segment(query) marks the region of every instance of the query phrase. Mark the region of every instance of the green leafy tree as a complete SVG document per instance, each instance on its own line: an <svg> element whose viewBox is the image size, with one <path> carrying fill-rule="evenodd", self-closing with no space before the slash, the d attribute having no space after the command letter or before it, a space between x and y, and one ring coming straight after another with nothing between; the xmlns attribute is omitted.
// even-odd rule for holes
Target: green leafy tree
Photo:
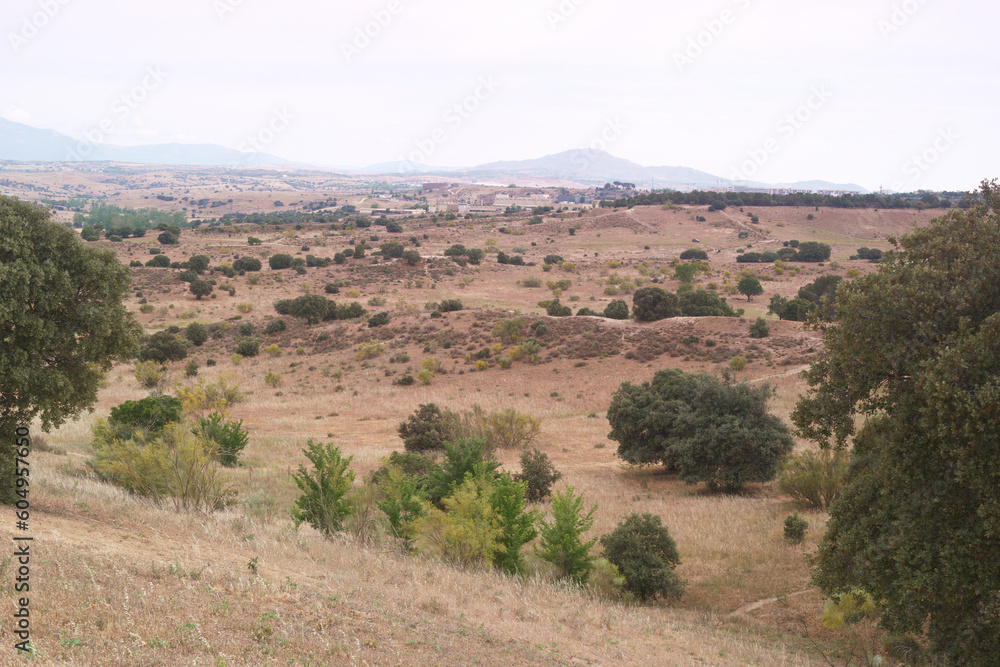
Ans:
<svg viewBox="0 0 1000 667"><path fill-rule="evenodd" d="M779 320L784 319L783 315L784 307L788 303L788 299L776 294L771 297L767 313L778 316Z"/></svg>
<svg viewBox="0 0 1000 667"><path fill-rule="evenodd" d="M817 560L816 582L827 596L862 589L877 602L881 625L892 633L926 634L932 650L952 664L991 665L1000 653L1000 567L1000 471L995 462L1000 459L1000 346L1000 185L984 181L980 200L970 211L954 211L894 243L875 272L840 287L838 321L824 331L825 351L805 376L811 388L795 409L792 417L801 434L826 446L844 447L852 439L854 447L846 485L833 507Z"/></svg>
<svg viewBox="0 0 1000 667"><path fill-rule="evenodd" d="M292 258L290 254L284 253L280 253L269 256L268 261L269 267L273 270L283 270L291 267L292 263Z"/></svg>
<svg viewBox="0 0 1000 667"><path fill-rule="evenodd" d="M461 484L468 474L485 479L493 479L500 464L488 455L483 440L469 438L446 443L444 456L441 464L428 472L425 479L425 484L428 500L438 504Z"/></svg>
<svg viewBox="0 0 1000 667"><path fill-rule="evenodd" d="M298 472L291 475L302 494L294 503L291 516L297 528L305 521L328 537L342 529L344 520L350 515L350 504L347 494L353 485L355 474L348 467L353 457L343 458L339 448L331 444L324 445L309 439L303 452L312 465L312 469L307 469L300 463Z"/></svg>
<svg viewBox="0 0 1000 667"><path fill-rule="evenodd" d="M727 304L725 299L712 290L700 289L681 292L678 296L678 314L687 317L735 317L740 314Z"/></svg>
<svg viewBox="0 0 1000 667"><path fill-rule="evenodd" d="M521 472L513 478L517 481L526 482L525 498L531 502L537 502L551 495L551 486L563 476L557 471L547 455L536 448L525 447L522 451L520 459L521 467Z"/></svg>
<svg viewBox="0 0 1000 667"><path fill-rule="evenodd" d="M196 299L200 300L203 296L207 296L213 292L213 286L210 282L203 280L194 280L190 282L189 288L190 292L196 296Z"/></svg>
<svg viewBox="0 0 1000 667"><path fill-rule="evenodd" d="M398 425L397 431L404 444L404 448L409 452L421 452L442 449L445 442L454 439L458 436L458 430L459 418L457 414L447 409L443 410L434 403L419 404L417 411Z"/></svg>
<svg viewBox="0 0 1000 667"><path fill-rule="evenodd" d="M423 504L426 499L426 494L416 476L408 474L400 466L390 464L377 482L383 497L376 505L386 516L394 536L409 546L410 540L410 524L423 513Z"/></svg>
<svg viewBox="0 0 1000 667"><path fill-rule="evenodd" d="M682 595L684 587L674 569L681 563L676 543L659 516L648 513L639 514L634 513L625 519L610 533L600 538L605 558L617 567L619 572L625 579L624 588L643 601L661 596L669 600L676 600Z"/></svg>
<svg viewBox="0 0 1000 667"><path fill-rule="evenodd" d="M827 320L833 320L836 315L836 302L838 285L844 280L838 275L826 275L818 278L811 283L800 288L798 292L798 299L809 301L813 306L813 310L817 310L822 317Z"/></svg>
<svg viewBox="0 0 1000 667"><path fill-rule="evenodd" d="M203 324L195 322L186 327L185 336L194 346L201 346L209 339L209 332L207 327Z"/></svg>
<svg viewBox="0 0 1000 667"><path fill-rule="evenodd" d="M509 473L503 473L494 480L489 493L489 501L502 529L502 533L499 542L502 547L493 553L492 560L494 566L510 574L524 574L524 565L521 550L524 544L531 542L539 534L536 526L540 516L538 511L526 509L525 500L527 484L513 479Z"/></svg>
<svg viewBox="0 0 1000 667"><path fill-rule="evenodd" d="M633 296L633 316L638 321L653 321L673 317L678 314L678 299L677 295L657 287L646 287L636 290Z"/></svg>
<svg viewBox="0 0 1000 667"><path fill-rule="evenodd" d="M629 308L625 300L612 300L605 309L603 314L606 318L622 320L629 318Z"/></svg>
<svg viewBox="0 0 1000 667"><path fill-rule="evenodd" d="M711 488L738 489L748 483L769 481L775 478L782 458L792 451L793 441L789 429L776 417L767 412L767 402L775 392L767 382L758 387L743 382L736 383L726 374L722 379L703 373L689 374L677 369L667 369L656 372L652 381L637 385L625 382L615 392L607 414L612 430L608 437L619 443L618 455L626 461L639 464L661 462L687 483L707 482Z"/></svg>
<svg viewBox="0 0 1000 667"><path fill-rule="evenodd" d="M136 351L141 329L121 302L129 291L129 270L120 263L113 252L86 246L73 230L49 220L47 211L16 199L0 196L0 341L0 432L6 434L0 442L0 502L10 504L19 499L15 492L15 430L40 417L44 431L60 425L96 402L98 386L114 360L127 358Z"/></svg>
<svg viewBox="0 0 1000 667"><path fill-rule="evenodd" d="M187 262L188 268L198 274L200 274L207 270L208 270L210 261L208 256L199 254L191 256Z"/></svg>
<svg viewBox="0 0 1000 667"><path fill-rule="evenodd" d="M168 361L178 361L184 359L187 355L187 346L178 335L165 331L161 331L150 336L142 346L139 352L139 358L143 361L154 361L160 363L164 363Z"/></svg>
<svg viewBox="0 0 1000 667"><path fill-rule="evenodd" d="M802 262L822 262L828 260L831 254L831 245L813 241L803 241L798 246L798 250L794 260Z"/></svg>
<svg viewBox="0 0 1000 667"><path fill-rule="evenodd" d="M737 290L742 294L748 298L748 301L752 300L752 297L762 294L764 292L763 287L756 277L746 276L740 280L737 286Z"/></svg>
<svg viewBox="0 0 1000 667"><path fill-rule="evenodd" d="M697 263L684 263L676 265L675 269L675 278L685 283L691 283L693 280L698 268Z"/></svg>
<svg viewBox="0 0 1000 667"><path fill-rule="evenodd" d="M708 260L708 255L706 251L702 249L689 249L682 252L679 257L682 260Z"/></svg>
<svg viewBox="0 0 1000 667"><path fill-rule="evenodd" d="M593 505L588 512L584 513L584 497L575 495L573 487L567 485L563 492L555 491L552 500L552 523L542 520L540 531L540 542L535 548L536 555L556 566L560 576L570 578L579 583L586 583L594 558L590 553L598 538L587 541L582 540L582 535L592 527L597 506Z"/></svg>
<svg viewBox="0 0 1000 667"><path fill-rule="evenodd" d="M232 266L235 271L255 272L262 270L262 264L260 260L249 256L241 256L233 262Z"/></svg>

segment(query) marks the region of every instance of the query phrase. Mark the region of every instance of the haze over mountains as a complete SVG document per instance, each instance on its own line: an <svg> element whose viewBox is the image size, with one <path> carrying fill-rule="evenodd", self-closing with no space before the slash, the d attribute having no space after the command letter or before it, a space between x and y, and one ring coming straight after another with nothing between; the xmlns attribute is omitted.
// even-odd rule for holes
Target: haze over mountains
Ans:
<svg viewBox="0 0 1000 667"><path fill-rule="evenodd" d="M670 188L685 190L741 185L751 187L774 185L799 189L814 189L868 191L855 184L839 184L818 180L776 184L743 181L738 183L709 173L682 166L643 166L600 150L590 149L573 149L533 159L494 162L470 167L440 167L410 161L384 162L353 170L372 174L465 180L502 184L515 183L524 179L565 181L585 186L598 186L615 181L631 182L640 188ZM206 166L292 166L294 162L268 153L240 151L213 144L185 144L175 143L123 146L76 139L56 131L41 129L0 118L0 160L39 162L96 162L109 161L144 164Z"/></svg>

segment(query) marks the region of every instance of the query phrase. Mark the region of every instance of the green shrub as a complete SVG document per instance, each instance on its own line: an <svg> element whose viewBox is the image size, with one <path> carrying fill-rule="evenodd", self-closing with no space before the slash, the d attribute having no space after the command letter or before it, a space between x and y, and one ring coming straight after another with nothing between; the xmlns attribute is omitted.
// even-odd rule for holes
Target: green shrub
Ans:
<svg viewBox="0 0 1000 667"><path fill-rule="evenodd" d="M796 512L786 517L784 524L784 535L785 539L794 544L799 544L804 540L805 534L809 523Z"/></svg>
<svg viewBox="0 0 1000 667"><path fill-rule="evenodd" d="M584 497L574 495L574 487L567 486L563 492L555 491L552 500L552 523L542 520L540 531L540 542L535 548L536 555L556 566L559 576L573 579L579 583L586 583L593 559L589 552L596 542L597 538L587 541L582 540L582 535L593 526L593 515L597 508L596 504L584 515Z"/></svg>
<svg viewBox="0 0 1000 667"><path fill-rule="evenodd" d="M540 432L540 420L527 413L522 413L510 408L476 418L478 433L484 440L487 447L491 449L511 449L527 447L536 439Z"/></svg>
<svg viewBox="0 0 1000 667"><path fill-rule="evenodd" d="M220 463L226 467L236 467L239 462L239 456L249 442L249 432L242 428L243 421L225 421L220 413L215 412L207 417L199 419L197 430L200 435L216 444L215 454Z"/></svg>
<svg viewBox="0 0 1000 667"><path fill-rule="evenodd" d="M257 338L243 338L237 342L235 353L243 357L253 357L259 355L261 339Z"/></svg>
<svg viewBox="0 0 1000 667"><path fill-rule="evenodd" d="M197 322L193 322L186 327L185 332L185 336L194 346L201 346L208 340L209 336L208 328L204 325Z"/></svg>
<svg viewBox="0 0 1000 667"><path fill-rule="evenodd" d="M533 540L539 534L536 527L540 514L536 511L527 509L525 503L526 483L515 480L507 473L503 473L495 479L489 492L489 501L499 522L502 531L499 541L500 548L496 549L492 556L493 565L509 574L524 574L524 565L521 552L523 545Z"/></svg>
<svg viewBox="0 0 1000 667"><path fill-rule="evenodd" d="M170 261L167 256L162 254L156 255L146 262L146 267L165 268L170 267Z"/></svg>
<svg viewBox="0 0 1000 667"><path fill-rule="evenodd" d="M520 459L521 472L515 476L516 480L525 482L526 486L525 498L531 502L537 502L551 495L551 486L563 476L557 471L547 455L536 448L526 448L522 451Z"/></svg>
<svg viewBox="0 0 1000 667"><path fill-rule="evenodd" d="M291 516L297 528L305 521L328 538L342 529L344 521L350 513L350 504L346 496L353 485L355 474L348 467L353 457L343 458L339 449L331 444L324 446L309 439L303 453L312 464L312 469L306 469L301 463L297 472L292 475L295 482L301 492L300 496L294 503Z"/></svg>
<svg viewBox="0 0 1000 667"><path fill-rule="evenodd" d="M178 277L180 281L190 283L197 279L198 274L191 270L185 270L180 273Z"/></svg>
<svg viewBox="0 0 1000 667"><path fill-rule="evenodd" d="M806 450L798 454L793 454L786 459L777 483L779 490L805 506L820 509L826 509L838 498L846 481L849 464L849 456L846 452L825 450L816 451Z"/></svg>
<svg viewBox="0 0 1000 667"><path fill-rule="evenodd" d="M548 330L547 324L541 320L537 320L530 325L531 331L537 336L542 336L546 334Z"/></svg>
<svg viewBox="0 0 1000 667"><path fill-rule="evenodd" d="M278 319L272 321L267 324L263 332L268 335L271 335L285 331L287 327L286 323L282 319Z"/></svg>
<svg viewBox="0 0 1000 667"><path fill-rule="evenodd" d="M260 260L249 256L242 256L233 261L232 268L238 272L254 272L262 270L262 264Z"/></svg>
<svg viewBox="0 0 1000 667"><path fill-rule="evenodd" d="M658 515L647 513L640 514L634 513L625 519L610 533L600 538L606 559L616 566L625 580L624 588L642 601L659 597L675 601L682 595L684 586L674 570L680 561L676 544Z"/></svg>
<svg viewBox="0 0 1000 667"><path fill-rule="evenodd" d="M546 314L552 317L566 317L572 315L572 309L569 307L561 304L558 298L551 300L546 307Z"/></svg>
<svg viewBox="0 0 1000 667"><path fill-rule="evenodd" d="M242 322L237 327L237 333L241 336L245 337L249 337L254 334L255 328L253 324L249 322Z"/></svg>
<svg viewBox="0 0 1000 667"><path fill-rule="evenodd" d="M281 253L270 256L268 260L269 267L273 270L280 270L290 268L292 265L292 258L291 254Z"/></svg>
<svg viewBox="0 0 1000 667"><path fill-rule="evenodd" d="M739 315L726 302L724 298L720 297L714 290L692 290L679 293L678 298L678 306L679 314L686 317L734 317Z"/></svg>
<svg viewBox="0 0 1000 667"><path fill-rule="evenodd" d="M500 464L489 456L481 439L466 438L446 443L444 456L441 464L431 469L424 479L428 500L436 504L453 492L462 482L468 474L484 479L491 479L496 476L496 470Z"/></svg>
<svg viewBox="0 0 1000 667"><path fill-rule="evenodd" d="M182 402L173 396L165 395L151 396L138 400L132 400L126 401L111 409L108 422L120 434L127 436L136 430L154 433L162 430L167 424L180 421L182 417Z"/></svg>
<svg viewBox="0 0 1000 667"><path fill-rule="evenodd" d="M766 321L763 318L759 317L750 325L749 330L750 337L755 338L764 338L768 337L770 333L770 329Z"/></svg>
<svg viewBox="0 0 1000 667"><path fill-rule="evenodd" d="M638 321L656 321L661 319L675 317L678 313L678 296L657 287L645 287L636 290L633 296L633 317Z"/></svg>
<svg viewBox="0 0 1000 667"><path fill-rule="evenodd" d="M195 377L198 375L199 365L195 360L191 359L185 366L184 371L185 377Z"/></svg>
<svg viewBox="0 0 1000 667"><path fill-rule="evenodd" d="M400 386L410 386L414 384L416 380L411 374L404 374L397 379L394 383Z"/></svg>
<svg viewBox="0 0 1000 667"><path fill-rule="evenodd" d="M368 327L371 328L382 326L388 324L390 320L390 316L388 312L381 312L376 314L368 319Z"/></svg>
<svg viewBox="0 0 1000 667"><path fill-rule="evenodd" d="M418 481L418 475L408 473L403 467L390 463L372 478L382 493L382 499L376 505L385 514L393 535L408 545L410 534L410 523L423 514L426 495ZM402 455L424 458L419 455ZM429 460L432 467L434 460Z"/></svg>
<svg viewBox="0 0 1000 667"><path fill-rule="evenodd" d="M236 493L211 457L214 444L196 435L185 425L173 422L154 435L138 433L136 437L127 439L94 439L95 457L89 464L102 478L124 488L129 492L149 499L159 505L169 497L177 510L212 511L223 509L235 503Z"/></svg>
<svg viewBox="0 0 1000 667"><path fill-rule="evenodd" d="M621 320L629 319L629 308L627 304L624 300L617 299L612 301L611 301L605 309L603 315L607 318Z"/></svg>
<svg viewBox="0 0 1000 667"><path fill-rule="evenodd" d="M141 361L136 364L134 375L139 384L147 389L154 389L165 385L169 377L169 372L167 366L158 362L152 361Z"/></svg>
<svg viewBox="0 0 1000 667"><path fill-rule="evenodd" d="M464 307L460 299L446 299L441 301L438 308L442 313L446 312L459 311L463 310Z"/></svg>
<svg viewBox="0 0 1000 667"><path fill-rule="evenodd" d="M442 448L445 442L453 439L458 436L459 416L455 413L447 409L443 410L433 403L419 405L417 411L408 417L406 421L399 424L397 430L404 443L404 448L409 452L417 452L437 450Z"/></svg>
<svg viewBox="0 0 1000 667"><path fill-rule="evenodd" d="M481 494L475 479L468 479L441 501L442 509L427 504L423 515L415 519L412 524L415 545L418 551L452 564L464 567L481 567L490 562L494 554L502 548L501 539L503 532L501 523L488 499Z"/></svg>
<svg viewBox="0 0 1000 667"><path fill-rule="evenodd" d="M679 257L682 260L708 260L708 255L706 251L701 249L689 249L682 252Z"/></svg>
<svg viewBox="0 0 1000 667"><path fill-rule="evenodd" d="M187 347L179 337L166 331L154 333L149 337L140 349L139 358L144 361L155 361L161 363L183 360L187 355Z"/></svg>

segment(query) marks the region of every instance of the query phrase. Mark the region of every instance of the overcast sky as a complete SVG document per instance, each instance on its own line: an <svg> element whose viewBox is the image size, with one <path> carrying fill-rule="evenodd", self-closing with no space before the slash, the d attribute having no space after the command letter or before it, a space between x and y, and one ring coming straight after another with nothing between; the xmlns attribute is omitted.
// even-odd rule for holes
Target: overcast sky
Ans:
<svg viewBox="0 0 1000 667"><path fill-rule="evenodd" d="M974 189L982 178L999 176L1000 49L995 39L1000 7L993 1L883 0L721 0L717 2L610 0L505 0L501 2L410 0L336 2L314 0L5 0L0 15L5 40L0 45L0 113L10 120L123 145L175 141L253 148L311 164L356 166L407 159L448 167L530 158L574 148L596 147L644 165L688 166L723 177L779 182L814 179L896 189Z"/></svg>

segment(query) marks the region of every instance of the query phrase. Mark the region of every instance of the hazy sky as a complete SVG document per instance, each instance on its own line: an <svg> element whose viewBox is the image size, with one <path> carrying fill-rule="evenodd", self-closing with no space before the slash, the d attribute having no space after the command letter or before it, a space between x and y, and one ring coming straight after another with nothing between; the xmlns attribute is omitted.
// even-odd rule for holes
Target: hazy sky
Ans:
<svg viewBox="0 0 1000 667"><path fill-rule="evenodd" d="M0 46L0 113L12 120L110 143L202 142L263 151L318 165L360 165L405 159L450 166L536 157L573 148L595 147L645 165L688 166L721 176L775 182L818 179L897 189L974 189L982 178L999 176L1000 48L995 40L1000 7L993 1L893 0L723 0L711 2L575 0L479 2L454 0L330 1L306 0L5 0L0 15L5 40Z"/></svg>

